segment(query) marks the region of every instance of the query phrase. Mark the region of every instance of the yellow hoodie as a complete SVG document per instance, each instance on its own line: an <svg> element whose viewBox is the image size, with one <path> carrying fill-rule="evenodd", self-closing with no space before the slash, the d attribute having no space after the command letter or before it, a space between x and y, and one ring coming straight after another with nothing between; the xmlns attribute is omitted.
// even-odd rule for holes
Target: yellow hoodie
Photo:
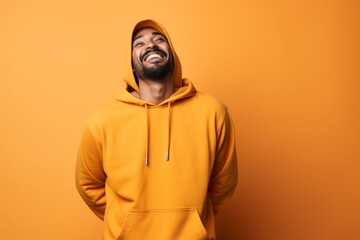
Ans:
<svg viewBox="0 0 360 240"><path fill-rule="evenodd" d="M237 168L234 129L226 108L222 103L208 95L198 92L190 81L182 78L181 65L165 29L153 20L145 20L135 25L134 32L145 27L151 27L162 33L168 40L175 62L173 78L174 84L178 89L171 97L156 105L134 97L130 92L139 90L132 71L131 54L126 58L126 73L124 79L126 83L115 102L95 112L90 116L81 141L76 166L76 186L82 198L94 213L104 221L103 240L194 240L215 239L214 216L231 196L237 184ZM132 39L129 39L128 48L131 53Z"/></svg>

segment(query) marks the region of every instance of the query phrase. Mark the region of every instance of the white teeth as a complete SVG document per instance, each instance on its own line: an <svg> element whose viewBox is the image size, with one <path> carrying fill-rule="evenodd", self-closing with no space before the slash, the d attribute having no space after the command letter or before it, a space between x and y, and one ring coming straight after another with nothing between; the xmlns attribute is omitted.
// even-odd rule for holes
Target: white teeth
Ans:
<svg viewBox="0 0 360 240"><path fill-rule="evenodd" d="M147 56L145 60L148 61L152 59L153 58L158 57L156 58L160 58L162 57L158 54L152 54L148 56L148 58Z"/></svg>

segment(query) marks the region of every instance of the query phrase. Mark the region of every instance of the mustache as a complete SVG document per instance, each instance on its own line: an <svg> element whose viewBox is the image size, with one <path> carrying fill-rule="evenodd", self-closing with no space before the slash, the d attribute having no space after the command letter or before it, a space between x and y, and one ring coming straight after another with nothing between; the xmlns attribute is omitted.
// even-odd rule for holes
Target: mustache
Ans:
<svg viewBox="0 0 360 240"><path fill-rule="evenodd" d="M140 57L141 63L147 54L148 55L150 53L158 53L163 56L166 57L167 57L167 53L164 51L160 49L148 49L150 50L145 50L145 51Z"/></svg>

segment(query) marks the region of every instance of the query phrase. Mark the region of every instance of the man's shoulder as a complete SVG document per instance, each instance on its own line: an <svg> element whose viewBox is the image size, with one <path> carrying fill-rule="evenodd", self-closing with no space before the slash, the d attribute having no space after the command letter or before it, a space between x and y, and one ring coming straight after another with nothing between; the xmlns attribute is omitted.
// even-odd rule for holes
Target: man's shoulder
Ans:
<svg viewBox="0 0 360 240"><path fill-rule="evenodd" d="M88 118L88 124L93 125L101 125L111 120L115 116L119 113L119 108L121 108L119 105L118 101L114 101L114 102L109 103L97 108L92 112Z"/></svg>
<svg viewBox="0 0 360 240"><path fill-rule="evenodd" d="M196 100L200 106L201 105L203 107L208 108L211 110L213 110L219 112L226 112L226 107L224 103L215 97L209 94L197 91L196 95L193 97L195 97L194 100Z"/></svg>

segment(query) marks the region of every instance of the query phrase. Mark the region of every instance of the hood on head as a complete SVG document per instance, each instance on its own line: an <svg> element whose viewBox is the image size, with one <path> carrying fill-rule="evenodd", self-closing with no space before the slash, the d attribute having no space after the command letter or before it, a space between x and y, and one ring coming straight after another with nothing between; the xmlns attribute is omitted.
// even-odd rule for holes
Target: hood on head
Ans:
<svg viewBox="0 0 360 240"><path fill-rule="evenodd" d="M132 32L130 41L127 47L127 53L125 61L125 73L124 80L127 85L127 89L130 91L134 90L139 93L139 88L135 78L132 66L132 39L135 34L140 30L144 28L153 28L163 34L167 40L171 50L174 61L173 80L174 86L178 88L182 87L182 73L181 64L179 59L174 49L169 36L167 32L164 27L155 21L148 19L149 20L144 20L137 23L134 28Z"/></svg>

